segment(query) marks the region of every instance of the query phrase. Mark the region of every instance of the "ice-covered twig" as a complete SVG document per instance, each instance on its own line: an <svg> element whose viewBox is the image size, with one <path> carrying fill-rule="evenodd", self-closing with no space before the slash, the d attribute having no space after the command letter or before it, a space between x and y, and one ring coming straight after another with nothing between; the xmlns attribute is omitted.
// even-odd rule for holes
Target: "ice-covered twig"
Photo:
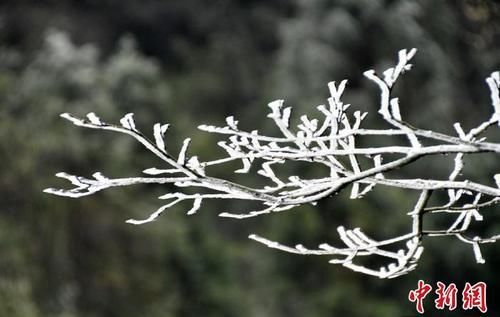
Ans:
<svg viewBox="0 0 500 317"><path fill-rule="evenodd" d="M339 264L358 272L384 278L393 278L407 273L415 268L423 251L422 240L435 236L449 236L471 245L477 262L484 263L480 247L483 243L493 243L500 239L500 234L484 238L476 236L469 238L469 228L475 222L483 220L483 208L496 206L500 201L500 172L491 176L492 182L480 183L462 176L466 155L486 153L500 154L500 144L489 142L481 136L487 129L500 124L500 72L494 72L486 80L491 94L492 116L466 132L459 122L454 124L456 135L449 135L415 127L406 122L402 115L398 98L391 95L393 88L404 73L410 70L416 49L399 51L397 64L378 75L373 69L363 74L380 89L379 113L384 121L390 125L390 129L370 129L361 127L367 114L356 111L350 112L350 105L343 103L342 96L347 87L347 80L328 83L330 95L326 105L317 106L317 115L302 115L297 126L292 125L292 108L285 106L284 100L269 102L269 117L277 127L278 135L264 135L257 130L243 131L238 126L238 121L232 116L227 117L225 126L200 125L198 129L228 138L217 143L225 152L226 156L213 160L204 160L190 152L191 138L184 139L179 153L169 151L170 144L164 140L169 124L154 123L151 140L137 128L132 114L126 114L117 125L107 123L92 112L82 119L69 114L60 115L76 125L93 129L107 130L130 135L164 162L164 166L153 167L143 170L147 177L108 178L96 172L91 179L59 172L57 176L67 179L74 187L70 189L45 189L47 193L70 197L80 197L113 187L150 183L167 184L174 190L159 198L168 202L142 220L128 219L128 223L139 225L156 220L163 212L181 203L189 203L187 214L194 214L200 210L207 199L227 199L257 202L261 206L255 211L222 212L218 216L242 219L290 210L304 204L313 204L347 188L351 191L350 199L359 199L378 186L382 186L419 192L419 196L413 208L408 214L411 224L411 232L380 240L372 239L359 228L349 230L340 225L337 230L344 247L336 247L323 243L316 249L309 249L301 245L292 247L255 235L250 238L271 248L302 255L323 255L331 258L330 263ZM451 153L455 157L449 175L443 179L435 178L395 178L391 172L423 158ZM255 188L230 180L210 176L210 168L235 161L242 164L233 172L241 174L257 171L264 183ZM323 177L311 178L291 174L286 164L295 160L327 170ZM357 138L389 138L401 135L406 136L408 145L360 146ZM441 230L425 230L424 225L426 218L443 213L456 215L455 219ZM365 266L358 259L372 256L386 259L386 264L379 268ZM442 191L448 198L447 202L439 206L429 206L430 196ZM184 192L187 187L195 190L195 194ZM399 248L402 243L407 244L404 249Z"/></svg>

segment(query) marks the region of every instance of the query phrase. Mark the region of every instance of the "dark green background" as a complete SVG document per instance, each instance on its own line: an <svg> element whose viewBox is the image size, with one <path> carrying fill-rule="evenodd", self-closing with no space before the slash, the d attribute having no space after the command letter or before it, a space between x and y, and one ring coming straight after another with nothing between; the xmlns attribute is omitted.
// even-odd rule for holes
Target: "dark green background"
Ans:
<svg viewBox="0 0 500 317"><path fill-rule="evenodd" d="M483 79L500 67L500 6L493 1L271 0L252 1L146 0L2 0L0 8L0 316L19 317L50 316L71 317L112 316L391 316L418 315L406 297L421 278L435 287L436 281L455 282L461 292L464 282L485 281L488 285L489 316L499 316L499 244L484 246L485 265L475 264L471 247L451 238L426 239L425 251L417 271L395 280L380 280L328 264L328 258L296 256L273 251L246 238L251 232L291 245L301 243L312 248L323 242L338 242L336 226L363 227L368 235L381 239L410 230L407 214L415 200L415 193L384 189L377 190L362 200L349 201L346 193L312 207L306 206L289 212L241 221L217 218L220 211L244 211L251 207L244 202L210 202L195 216L186 216L187 204L171 209L154 223L138 227L123 223L130 217L144 217L161 205L156 197L172 189L167 186L140 186L110 190L77 200L42 194L43 188L69 185L53 176L59 170L89 177L95 170L114 177L138 175L144 169L162 163L126 136L74 127L57 115L65 111L82 116L92 111L108 122L116 122L126 113L134 111L139 127L148 133L156 121L172 123L167 145L176 152L185 136L194 138L192 151L205 159L224 155L215 145L218 139L195 128L202 123L222 125L225 117L234 114L244 128L276 132L266 117L268 101L283 99L299 113L314 114L315 106L328 98L327 81L350 78L345 97L351 108L370 112L367 124L373 128L381 125L376 113L377 91L361 74L372 67L380 70L394 62L398 49L418 47L414 70L403 77L397 89L404 117L416 126L453 134L452 124L458 120L469 129L491 115L489 93ZM466 175L488 183L499 169L498 156L484 155L467 160ZM401 175L447 177L453 157L440 157L401 171ZM500 232L498 207L485 210L485 221L478 228L483 234ZM217 176L245 182L262 182L257 176L233 176L234 166L214 171ZM429 316L464 316L478 311L433 312L433 294L424 302ZM291 172L315 174L313 166L293 166ZM498 128L488 135L498 142ZM428 225L447 224L438 220Z"/></svg>

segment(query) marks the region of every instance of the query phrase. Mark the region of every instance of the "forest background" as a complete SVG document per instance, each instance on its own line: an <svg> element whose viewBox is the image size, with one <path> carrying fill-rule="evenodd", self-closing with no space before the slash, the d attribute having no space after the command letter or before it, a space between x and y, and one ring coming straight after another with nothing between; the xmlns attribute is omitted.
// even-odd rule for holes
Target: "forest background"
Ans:
<svg viewBox="0 0 500 317"><path fill-rule="evenodd" d="M327 81L349 78L346 99L354 108L369 112L368 123L377 126L377 90L361 73L370 68L381 70L394 62L398 49L418 47L413 70L401 79L398 89L403 115L415 126L453 134L452 123L459 121L469 128L483 121L491 113L488 89L483 79L500 67L500 6L493 1L285 0L226 1L86 0L2 0L0 10L0 315L9 317L180 316L388 316L416 315L415 306L406 299L420 278L433 286L438 281L457 284L460 291L465 282L487 282L489 316L499 316L499 246L490 244L484 249L485 265L476 265L470 246L448 238L425 241L426 251L416 271L394 280L371 278L328 263L326 258L296 256L271 250L246 238L252 232L291 245L299 243L309 246L336 241L336 226L360 227L375 236L388 237L408 228L408 210L415 198L404 191L377 191L355 202L341 196L294 211L242 221L217 218L218 212L243 208L240 202L209 203L196 216L185 216L188 206L178 206L153 223L138 227L124 223L125 218L143 218L158 207L157 197L170 188L143 186L110 190L77 200L46 195L42 189L68 185L52 176L59 170L85 176L99 170L112 177L135 175L159 162L128 137L73 127L58 116L65 111L81 116L93 111L110 123L131 111L144 131L157 121L173 123L167 138L171 146L179 148L184 137L193 136L193 151L207 158L221 156L216 137L195 129L202 123L222 125L226 116L233 115L249 130L273 126L266 118L268 101L283 99L299 113L310 113L328 97ZM499 157L484 155L467 162L472 175L486 178L499 169ZM402 172L414 175L448 175L451 157ZM500 214L492 207L487 230L500 232ZM220 177L233 178L232 169L216 171ZM425 308L432 314L433 298L427 298ZM441 312L440 316L462 316L462 310L453 313ZM247 180L259 182L262 178L246 175ZM291 166L306 174L315 172Z"/></svg>

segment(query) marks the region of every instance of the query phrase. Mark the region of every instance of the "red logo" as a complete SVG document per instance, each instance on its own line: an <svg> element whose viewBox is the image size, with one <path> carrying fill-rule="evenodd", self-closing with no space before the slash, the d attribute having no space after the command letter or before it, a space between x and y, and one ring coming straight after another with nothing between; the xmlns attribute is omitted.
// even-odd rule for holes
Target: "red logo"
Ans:
<svg viewBox="0 0 500 317"><path fill-rule="evenodd" d="M419 280L418 283L418 287L416 290L412 290L409 292L408 299L412 302L416 302L416 309L420 314L424 314L423 301L424 299L432 289L432 287L421 280Z"/></svg>
<svg viewBox="0 0 500 317"><path fill-rule="evenodd" d="M470 310L476 308L483 313L487 313L486 292L486 283L480 282L472 285L467 281L462 292L462 306L463 310ZM446 307L451 311L456 309L457 305L457 295L458 291L457 286L453 283L446 285L441 282L437 282L437 288L435 291L437 297L434 301L436 309L442 310ZM409 301L414 302L418 313L423 314L424 312L423 302L425 298L432 290L432 286L426 283L422 280L419 279L417 289L411 290L408 295Z"/></svg>
<svg viewBox="0 0 500 317"><path fill-rule="evenodd" d="M467 310L477 308L483 313L487 312L486 297L486 284L483 282L479 282L471 286L470 283L467 282L462 293L463 302L462 309Z"/></svg>
<svg viewBox="0 0 500 317"><path fill-rule="evenodd" d="M457 306L457 300L456 296L457 292L457 287L453 282L448 286L441 282L437 282L438 288L435 292L439 297L435 300L435 307L442 310L446 305L450 311L455 309Z"/></svg>

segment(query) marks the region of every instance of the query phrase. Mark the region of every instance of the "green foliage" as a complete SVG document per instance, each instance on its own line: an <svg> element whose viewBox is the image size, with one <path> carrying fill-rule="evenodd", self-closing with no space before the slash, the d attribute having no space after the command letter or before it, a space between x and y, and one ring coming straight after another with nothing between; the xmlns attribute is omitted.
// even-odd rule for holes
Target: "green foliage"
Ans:
<svg viewBox="0 0 500 317"><path fill-rule="evenodd" d="M420 48L414 71L397 87L404 113L413 123L430 128L441 127L440 121L475 123L489 111L487 90L482 81L486 74L498 68L498 7L487 1L419 1L345 0L297 1L292 5L279 1L221 1L208 4L192 1L54 1L41 4L36 1L7 1L0 5L0 275L0 315L29 317L50 316L70 317L117 316L396 316L414 313L414 308L407 300L407 293L420 277L431 283L442 279L458 283L483 279L490 288L489 312L498 313L498 304L491 301L498 292L498 257L495 245L484 251L488 262L480 267L471 262L470 249L449 242L430 244L419 270L394 282L364 278L320 259L281 254L246 240L251 231L289 244L304 243L308 246L337 241L336 226L343 224L389 235L395 230L404 230L406 208L415 198L399 192L376 192L357 202L340 195L316 206L242 222L215 218L218 212L240 210L239 202L212 203L193 217L184 216L186 205L170 211L153 224L133 228L123 220L146 215L157 207L156 198L169 188L148 187L109 191L77 201L44 195L42 188L65 186L64 182L55 185L53 174L61 170L85 176L99 170L110 176L132 175L159 162L126 137L73 128L57 116L64 111L82 115L92 111L108 121L115 122L124 114L131 111L144 132L155 122L172 122L168 146L178 148L183 137L193 136L193 151L210 158L219 154L214 137L194 131L200 123L220 123L227 115L237 115L244 127L264 128L265 103L283 97L300 112L308 113L327 96L326 82L351 77L348 101L370 114L368 120L375 121L376 94L360 74L369 67L383 68L402 47ZM445 167L433 163L402 173L433 172ZM243 182L261 182L261 178L244 177ZM487 163L498 170L498 160L490 159ZM232 170L223 170L218 175L232 177ZM318 171L296 168L304 174Z"/></svg>

